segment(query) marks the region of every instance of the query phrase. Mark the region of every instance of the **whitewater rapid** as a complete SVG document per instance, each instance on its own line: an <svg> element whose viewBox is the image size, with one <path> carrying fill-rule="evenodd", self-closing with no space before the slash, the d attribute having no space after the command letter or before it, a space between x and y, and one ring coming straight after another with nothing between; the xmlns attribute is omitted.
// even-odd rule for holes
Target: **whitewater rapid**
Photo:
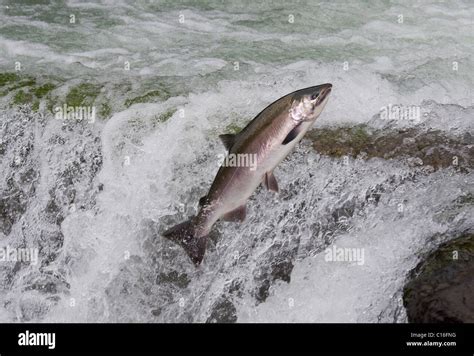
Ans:
<svg viewBox="0 0 474 356"><path fill-rule="evenodd" d="M42 6L3 2L0 12L0 70L11 73L18 60L24 73L38 77L54 77L60 84L52 92L58 99L83 80L101 85L97 100L107 100L112 108L111 116L91 122L60 122L50 113L9 105L14 93L2 97L0 138L1 196L3 208L11 213L11 226L4 225L0 237L2 245L39 248L39 264L0 264L0 321L81 322L184 322L226 321L249 322L406 322L401 293L409 271L417 265L423 254L473 225L472 205L457 206L456 200L473 194L473 174L450 167L435 171L403 160L336 158L318 154L307 139L274 171L282 191L278 196L259 188L249 201L247 219L243 224L223 223L216 225L203 265L196 270L181 248L161 238L160 232L196 213L198 198L205 195L217 171L219 155L225 151L217 136L248 123L265 105L296 89L328 82L333 84L332 96L314 129L362 124L375 128L437 130L456 138L473 132L473 7L467 2L435 3L417 0L411 7L400 2L372 3L305 2L238 6L205 1L191 6L140 1L133 6L125 2L100 2L61 1ZM380 119L381 108L391 104L419 106L424 114L418 122ZM335 247L364 249L364 262L327 262L325 249ZM123 101L158 88L165 88L168 95L126 107ZM69 23L71 14L75 14L76 24Z"/></svg>

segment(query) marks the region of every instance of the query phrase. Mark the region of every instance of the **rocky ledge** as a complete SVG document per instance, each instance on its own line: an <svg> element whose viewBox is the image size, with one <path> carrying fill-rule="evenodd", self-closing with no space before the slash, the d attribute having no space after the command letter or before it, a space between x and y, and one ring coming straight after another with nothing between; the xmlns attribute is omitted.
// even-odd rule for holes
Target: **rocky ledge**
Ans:
<svg viewBox="0 0 474 356"><path fill-rule="evenodd" d="M474 323L474 233L463 233L461 236L442 245L434 252L430 254L411 271L409 277L410 281L405 285L403 298L409 322L422 323Z"/></svg>
<svg viewBox="0 0 474 356"><path fill-rule="evenodd" d="M400 129L375 129L365 125L357 125L348 127L322 128L308 132L306 137L312 141L314 149L323 155L334 157L346 157L369 159L376 157L386 159L405 159L409 165L430 167L434 170L449 167L457 168L462 172L466 172L466 169L474 167L474 138L468 131L461 137L452 137L441 131L435 130L425 130L420 127L415 127Z"/></svg>

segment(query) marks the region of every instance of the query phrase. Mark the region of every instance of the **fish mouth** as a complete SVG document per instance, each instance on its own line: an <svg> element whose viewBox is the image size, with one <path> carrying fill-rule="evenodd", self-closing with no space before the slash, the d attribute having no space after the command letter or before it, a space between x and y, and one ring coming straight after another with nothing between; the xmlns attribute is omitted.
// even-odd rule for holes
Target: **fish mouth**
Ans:
<svg viewBox="0 0 474 356"><path fill-rule="evenodd" d="M320 86L320 88L318 96L315 104L318 105L322 103L332 91L332 84L328 83Z"/></svg>

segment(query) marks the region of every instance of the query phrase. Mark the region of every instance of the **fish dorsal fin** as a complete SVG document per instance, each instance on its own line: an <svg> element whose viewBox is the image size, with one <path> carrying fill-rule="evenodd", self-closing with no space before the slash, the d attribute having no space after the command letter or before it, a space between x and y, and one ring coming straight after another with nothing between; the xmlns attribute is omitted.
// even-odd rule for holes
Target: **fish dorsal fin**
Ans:
<svg viewBox="0 0 474 356"><path fill-rule="evenodd" d="M273 172L268 172L264 175L263 179L263 183L266 188L271 191L278 193L279 191L279 189L277 181L274 175L273 176Z"/></svg>
<svg viewBox="0 0 474 356"><path fill-rule="evenodd" d="M298 136L302 129L302 126L300 122L299 124L292 129L288 134L282 143L284 145L292 141Z"/></svg>
<svg viewBox="0 0 474 356"><path fill-rule="evenodd" d="M240 222L244 221L246 217L246 207L247 206L243 205L223 215L222 219L225 221Z"/></svg>
<svg viewBox="0 0 474 356"><path fill-rule="evenodd" d="M230 151L231 147L234 145L235 141L236 135L232 134L221 134L223 135L219 135L219 137L227 150Z"/></svg>

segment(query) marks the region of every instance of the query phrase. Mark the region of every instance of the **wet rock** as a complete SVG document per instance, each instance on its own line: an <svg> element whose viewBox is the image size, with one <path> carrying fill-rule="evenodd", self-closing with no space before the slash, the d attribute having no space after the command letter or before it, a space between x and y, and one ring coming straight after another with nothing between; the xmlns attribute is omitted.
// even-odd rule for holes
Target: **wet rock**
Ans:
<svg viewBox="0 0 474 356"><path fill-rule="evenodd" d="M464 144L468 144L470 145L474 144L474 137L471 133L467 132L463 135L463 142Z"/></svg>
<svg viewBox="0 0 474 356"><path fill-rule="evenodd" d="M466 193L459 196L453 201L451 205L444 208L437 213L433 216L433 220L438 223L441 224L451 223L462 214L470 207L474 205L474 195L469 192Z"/></svg>
<svg viewBox="0 0 474 356"><path fill-rule="evenodd" d="M347 200L339 207L335 209L332 213L332 217L334 218L335 222L337 222L341 220L345 220L348 218L352 217L356 209L356 207L357 203L355 198L354 198Z"/></svg>
<svg viewBox="0 0 474 356"><path fill-rule="evenodd" d="M348 156L353 158L358 157L364 159L368 159L376 157L386 159L398 159L405 158L411 166L425 165L430 166L435 170L448 167L453 167L464 171L468 168L474 168L474 148L471 135L465 133L463 137L452 137L441 131L427 131L417 127L401 130L388 129L384 130L376 130L365 125L357 125L349 127L321 128L308 132L306 137L312 141L314 149L321 154L336 157Z"/></svg>
<svg viewBox="0 0 474 356"><path fill-rule="evenodd" d="M4 174L4 178L0 183L0 233L9 235L13 226L21 217L27 209L29 200L34 196L39 175L34 155L34 138L33 129L35 125L35 121L39 119L38 115L28 114L28 110L23 108L17 111L12 120L4 124L0 133L1 151L0 168Z"/></svg>
<svg viewBox="0 0 474 356"><path fill-rule="evenodd" d="M212 307L210 315L206 321L208 323L235 323L237 320L236 309L233 303L225 297L221 297Z"/></svg>
<svg viewBox="0 0 474 356"><path fill-rule="evenodd" d="M373 149L372 146L374 142L372 130L371 132L368 127L362 125L357 126L332 128L324 128L308 132L306 138L310 139L313 143L313 147L320 153L326 155L336 157L348 156L357 157L362 152L366 152Z"/></svg>
<svg viewBox="0 0 474 356"><path fill-rule="evenodd" d="M474 323L474 235L472 231L442 245L422 261L410 274L410 281L405 285L403 298L409 322L422 323Z"/></svg>
<svg viewBox="0 0 474 356"><path fill-rule="evenodd" d="M243 282L241 280L237 279L234 279L230 284L228 288L228 292L231 294L235 294L240 297L242 296L241 290L243 286Z"/></svg>
<svg viewBox="0 0 474 356"><path fill-rule="evenodd" d="M186 288L190 282L190 280L187 274L185 273L178 273L178 272L174 270L167 273L163 273L163 272L159 274L156 280L156 284L169 283L173 284L180 288Z"/></svg>
<svg viewBox="0 0 474 356"><path fill-rule="evenodd" d="M143 95L136 97L128 99L125 102L125 107L129 107L134 104L139 103L144 103L156 101L163 101L167 100L170 96L169 92L165 89L167 88L163 88L160 90L155 90L148 92Z"/></svg>
<svg viewBox="0 0 474 356"><path fill-rule="evenodd" d="M309 240L303 247L306 255L313 255L324 250L329 245L333 242L336 236L348 230L351 225L351 221L354 216L360 213L366 202L371 203L377 202L385 191L385 187L381 185L377 185L372 189L368 189L366 193L365 200L360 200L354 196L344 196L335 203L333 209L327 211L318 218L318 221L312 224L310 230L310 235L314 237Z"/></svg>
<svg viewBox="0 0 474 356"><path fill-rule="evenodd" d="M365 196L366 202L371 203L377 205L382 195L385 191L385 187L381 184L377 184L377 185L368 189Z"/></svg>
<svg viewBox="0 0 474 356"><path fill-rule="evenodd" d="M298 241L295 240L293 243L290 241L284 244L280 243L275 243L271 248L266 251L265 255L259 262L254 274L254 281L256 282L257 286L254 292L256 299L258 303L264 302L268 298L271 285L277 280L280 280L289 283L291 279L291 273L294 267L294 263L298 248Z"/></svg>
<svg viewBox="0 0 474 356"><path fill-rule="evenodd" d="M64 242L64 237L62 233L59 229L53 229L58 227L56 226L52 226L53 230L49 231L44 229L40 232L39 245L39 255L42 262L42 266L46 266L55 260L59 254Z"/></svg>
<svg viewBox="0 0 474 356"><path fill-rule="evenodd" d="M160 316L160 315L162 311L162 309L160 308L155 308L157 309L153 309L151 312L152 315L156 317Z"/></svg>
<svg viewBox="0 0 474 356"><path fill-rule="evenodd" d="M55 198L55 193L52 189L50 192L51 198L48 202L45 209L45 216L48 220L49 221L58 225L60 225L64 219L64 215L63 215L61 207L58 204Z"/></svg>
<svg viewBox="0 0 474 356"><path fill-rule="evenodd" d="M21 299L18 302L18 310L17 315L18 321L23 322L37 322L45 317L51 308L57 303L50 299L45 299L38 301L38 299L33 296L23 295Z"/></svg>
<svg viewBox="0 0 474 356"><path fill-rule="evenodd" d="M25 277L25 280L28 281L24 290L27 291L31 290L35 290L41 293L48 294L66 293L70 287L69 283L66 280L63 276L57 273L47 271L43 273L33 273Z"/></svg>
<svg viewBox="0 0 474 356"><path fill-rule="evenodd" d="M18 221L21 216L25 211L27 206L27 200L24 194L17 188L13 188L13 189L5 192L0 198L0 232L6 235L10 234L13 224Z"/></svg>

